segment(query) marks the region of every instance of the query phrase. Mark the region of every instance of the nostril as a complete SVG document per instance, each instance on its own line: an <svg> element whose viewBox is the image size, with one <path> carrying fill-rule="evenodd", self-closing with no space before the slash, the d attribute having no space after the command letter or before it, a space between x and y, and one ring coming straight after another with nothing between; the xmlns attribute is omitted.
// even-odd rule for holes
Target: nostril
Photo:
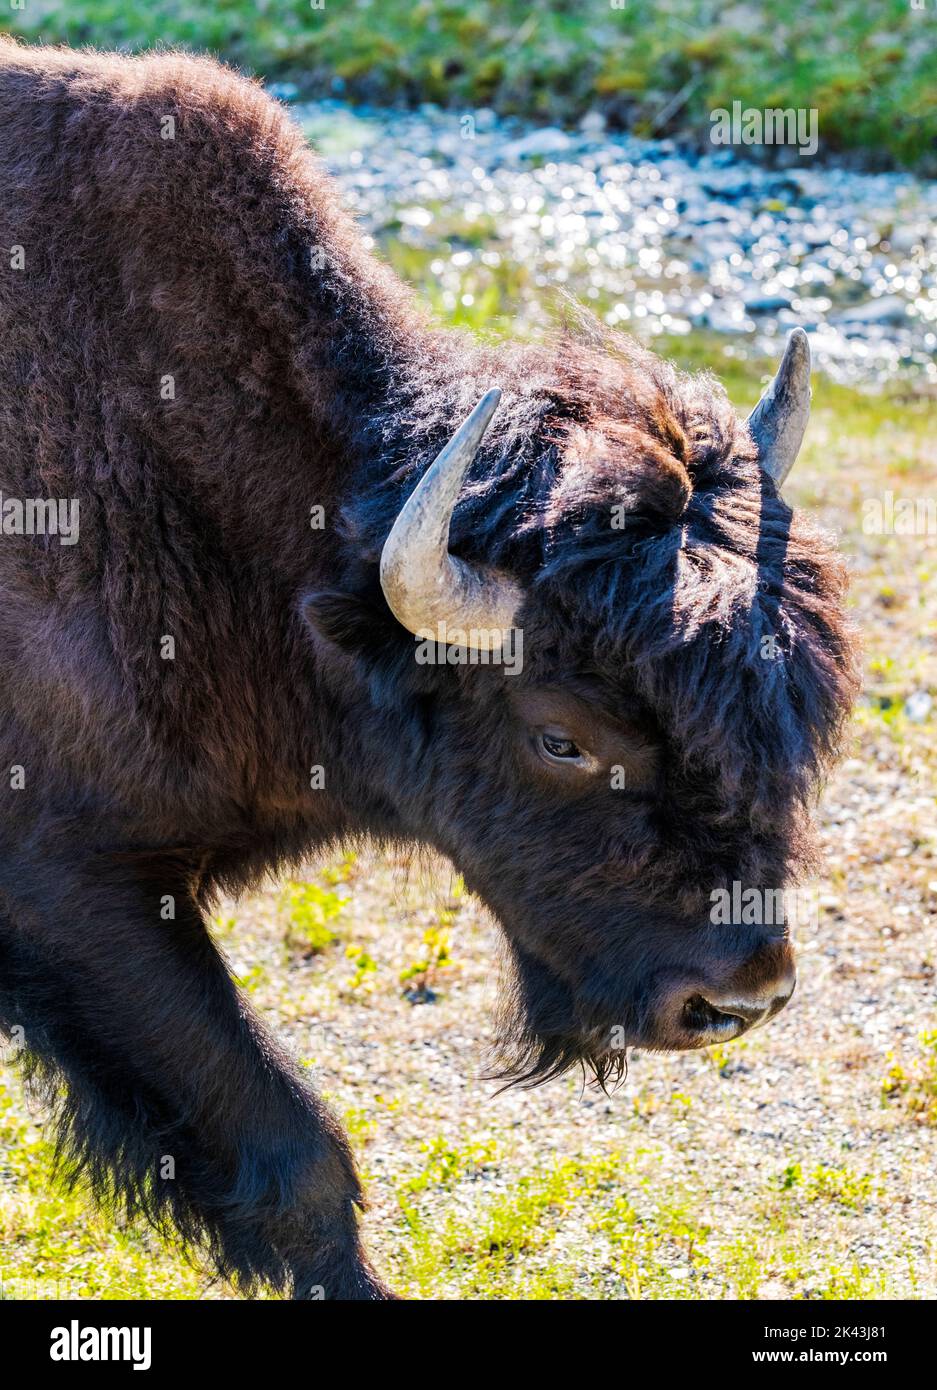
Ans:
<svg viewBox="0 0 937 1390"><path fill-rule="evenodd" d="M680 1045L698 1047L731 1040L774 1017L788 1001L794 991L795 977L793 969L773 980L768 988L751 990L728 986L710 988L705 986L689 996L676 996L673 1002L680 1008L680 1023L683 1036L692 1039Z"/></svg>
<svg viewBox="0 0 937 1390"><path fill-rule="evenodd" d="M741 996L736 993L722 995L707 991L706 995L701 997L710 1007L719 1012L740 1018L749 1027L777 1014L789 1000L793 992L794 984L792 979L778 991L772 990L759 995L749 996Z"/></svg>
<svg viewBox="0 0 937 1390"><path fill-rule="evenodd" d="M746 1024L751 1025L757 1022L765 1016L771 1006L770 1002L742 1000L734 997L724 999L720 997L715 999L704 996L705 1002L718 1012L741 1018Z"/></svg>
<svg viewBox="0 0 937 1390"><path fill-rule="evenodd" d="M738 1011L716 1006L712 1001L699 994L695 994L686 1001L683 1011L683 1022L692 1032L700 1034L714 1032L735 1036L749 1026L749 1020Z"/></svg>

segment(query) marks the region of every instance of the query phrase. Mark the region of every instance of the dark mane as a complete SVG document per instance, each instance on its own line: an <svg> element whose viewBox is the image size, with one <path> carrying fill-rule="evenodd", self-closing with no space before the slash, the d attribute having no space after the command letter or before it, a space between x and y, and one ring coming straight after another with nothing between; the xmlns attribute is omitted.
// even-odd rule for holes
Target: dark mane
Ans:
<svg viewBox="0 0 937 1390"><path fill-rule="evenodd" d="M373 585L380 548L412 480L483 391L494 383L506 392L490 441L479 455L452 521L453 551L504 569L522 579L549 614L549 631L532 626L527 649L535 662L538 638L548 645L551 658L567 670L584 650L605 681L618 677L639 692L676 746L687 773L708 779L720 816L770 826L791 798L808 802L832 757L858 685L855 635L842 613L848 575L833 541L803 513L792 511L759 468L751 440L720 384L708 373L685 375L624 335L607 333L599 349L575 338L543 347L480 349L445 334L437 361L423 359L420 401L389 404L381 416L383 437L406 455L389 477L347 508L343 519L352 554L350 582ZM435 366L441 385L427 392L425 379Z"/></svg>

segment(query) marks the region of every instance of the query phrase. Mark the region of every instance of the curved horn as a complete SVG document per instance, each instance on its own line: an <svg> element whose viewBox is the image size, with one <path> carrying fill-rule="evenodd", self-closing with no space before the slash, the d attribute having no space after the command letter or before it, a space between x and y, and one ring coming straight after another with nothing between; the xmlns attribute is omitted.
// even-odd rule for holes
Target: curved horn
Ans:
<svg viewBox="0 0 937 1390"><path fill-rule="evenodd" d="M482 650L500 650L524 595L520 587L490 570L475 567L449 554L448 546L450 522L463 480L499 402L501 391L489 390L427 470L401 510L384 545L380 562L381 586L390 609L401 624L414 634L433 633L439 623L465 634L465 645Z"/></svg>
<svg viewBox="0 0 937 1390"><path fill-rule="evenodd" d="M797 457L808 421L810 405L810 351L807 335L801 327L791 330L778 372L748 419L748 428L758 449L760 465L780 487L788 475Z"/></svg>

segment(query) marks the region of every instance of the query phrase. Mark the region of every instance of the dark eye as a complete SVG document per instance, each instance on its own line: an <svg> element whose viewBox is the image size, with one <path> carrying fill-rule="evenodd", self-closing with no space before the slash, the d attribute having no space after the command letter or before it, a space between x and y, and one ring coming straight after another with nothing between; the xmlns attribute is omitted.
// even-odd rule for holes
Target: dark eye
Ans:
<svg viewBox="0 0 937 1390"><path fill-rule="evenodd" d="M582 757L581 750L572 740L565 736L544 731L539 736L539 741L542 752L551 760L575 760Z"/></svg>

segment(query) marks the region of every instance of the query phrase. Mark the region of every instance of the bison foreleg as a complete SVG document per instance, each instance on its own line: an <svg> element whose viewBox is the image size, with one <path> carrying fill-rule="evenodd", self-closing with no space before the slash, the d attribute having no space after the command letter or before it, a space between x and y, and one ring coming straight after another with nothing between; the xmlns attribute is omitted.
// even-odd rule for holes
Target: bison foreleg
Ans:
<svg viewBox="0 0 937 1390"><path fill-rule="evenodd" d="M260 1281L305 1297L370 1299L388 1296L362 1256L356 1225L360 1188L346 1140L332 1117L261 1028L237 991L206 929L185 875L175 861L109 855L81 865L45 862L33 872L20 865L15 886L0 909L0 1027L22 1043L26 1068L45 1089L59 1117L63 1168L73 1179L86 1176L100 1199L122 1202L131 1213L142 1213L162 1229L175 1228L187 1244L206 1245L218 1271L247 1290Z"/></svg>

